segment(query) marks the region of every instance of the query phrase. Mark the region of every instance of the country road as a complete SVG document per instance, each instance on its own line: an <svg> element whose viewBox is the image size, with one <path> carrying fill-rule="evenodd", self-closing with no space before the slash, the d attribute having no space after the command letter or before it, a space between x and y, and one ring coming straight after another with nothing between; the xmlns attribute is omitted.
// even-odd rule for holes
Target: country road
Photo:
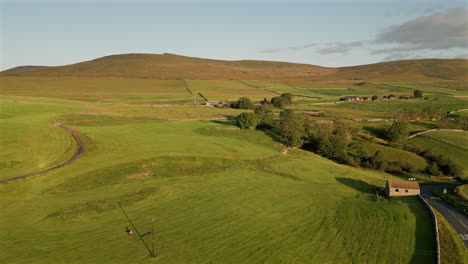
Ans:
<svg viewBox="0 0 468 264"><path fill-rule="evenodd" d="M466 247L468 248L468 217L432 193L433 190L440 189L450 189L454 188L454 185L421 185L421 194L424 199L435 209L444 216L445 219L451 224L458 234L463 241Z"/></svg>
<svg viewBox="0 0 468 264"><path fill-rule="evenodd" d="M77 143L77 147L74 153L69 159L62 163L53 167L40 171L20 176L0 180L0 183L2 183L16 180L26 178L37 175L45 173L65 166L71 163L80 157L84 151L84 148L83 143L78 133L75 131L67 127L63 126L60 124L59 124L55 126L60 127L64 129L68 132L69 132L76 142Z"/></svg>

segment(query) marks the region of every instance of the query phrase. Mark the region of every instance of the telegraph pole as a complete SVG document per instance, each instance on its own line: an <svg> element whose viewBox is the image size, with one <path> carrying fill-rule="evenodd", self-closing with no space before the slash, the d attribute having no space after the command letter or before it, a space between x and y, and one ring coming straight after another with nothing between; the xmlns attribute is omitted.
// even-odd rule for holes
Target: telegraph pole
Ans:
<svg viewBox="0 0 468 264"><path fill-rule="evenodd" d="M151 219L152 227L152 233L151 231L152 235L152 256L155 257L155 245L154 230L154 223L155 219L153 218Z"/></svg>

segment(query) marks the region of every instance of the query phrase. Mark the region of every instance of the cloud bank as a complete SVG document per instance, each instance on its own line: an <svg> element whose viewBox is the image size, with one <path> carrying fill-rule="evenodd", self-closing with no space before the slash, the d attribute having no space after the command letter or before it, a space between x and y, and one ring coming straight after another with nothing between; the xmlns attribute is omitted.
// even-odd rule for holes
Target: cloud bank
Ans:
<svg viewBox="0 0 468 264"><path fill-rule="evenodd" d="M318 45L314 43L309 43L311 44L308 44L297 46L282 47L274 48L268 48L261 51L261 52L266 53L275 53L279 52L290 51L301 50L309 48Z"/></svg>
<svg viewBox="0 0 468 264"><path fill-rule="evenodd" d="M397 46L379 49L372 51L372 54L382 54L410 52L422 50L443 50L459 48L466 48L468 44L468 10L461 8L448 10L446 13L438 13L414 19L401 24L388 27L384 31L377 35L375 42L377 44L392 44Z"/></svg>

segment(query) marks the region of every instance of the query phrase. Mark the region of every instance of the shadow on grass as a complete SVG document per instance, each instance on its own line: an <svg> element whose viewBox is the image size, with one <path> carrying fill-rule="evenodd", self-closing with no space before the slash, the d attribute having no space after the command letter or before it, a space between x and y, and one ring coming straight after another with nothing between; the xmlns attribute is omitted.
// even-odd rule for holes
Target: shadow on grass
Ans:
<svg viewBox="0 0 468 264"><path fill-rule="evenodd" d="M229 126L236 125L236 121L233 119L229 119L227 120L211 120L212 123L220 125L225 125Z"/></svg>
<svg viewBox="0 0 468 264"><path fill-rule="evenodd" d="M376 186L372 185L369 184L361 180L352 179L352 178L335 177L336 180L340 183L353 188L360 192L365 193L371 194L375 194L375 190Z"/></svg>
<svg viewBox="0 0 468 264"><path fill-rule="evenodd" d="M280 136L279 137L276 133L269 129L262 129L258 131L261 131L266 135L270 137L273 141L280 143L284 143Z"/></svg>
<svg viewBox="0 0 468 264"><path fill-rule="evenodd" d="M416 226L415 235L415 247L413 255L410 263L436 263L436 251L434 230L433 221L431 216L424 204L416 197L405 197L400 199L407 203L409 208L414 215L416 219L415 228Z"/></svg>
<svg viewBox="0 0 468 264"><path fill-rule="evenodd" d="M382 126L384 125L376 127L370 126L364 126L361 128L365 131L378 138L384 139L386 135L386 132L387 126Z"/></svg>

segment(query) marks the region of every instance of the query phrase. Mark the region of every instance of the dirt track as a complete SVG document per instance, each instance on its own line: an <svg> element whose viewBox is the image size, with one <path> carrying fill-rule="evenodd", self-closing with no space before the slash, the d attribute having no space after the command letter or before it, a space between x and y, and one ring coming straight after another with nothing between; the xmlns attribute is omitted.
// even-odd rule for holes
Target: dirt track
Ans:
<svg viewBox="0 0 468 264"><path fill-rule="evenodd" d="M12 181L37 175L45 173L65 166L71 163L80 157L83 152L84 152L84 148L83 143L78 133L75 131L67 127L63 126L60 124L58 124L57 127L60 127L68 131L72 136L76 142L77 143L77 147L73 155L66 161L60 164L45 170L40 171L20 176L10 178L6 179L0 180L0 183Z"/></svg>
<svg viewBox="0 0 468 264"><path fill-rule="evenodd" d="M459 129L431 129L429 130L423 131L412 135L407 138L408 139L410 139L420 135L435 131L444 131L461 132L467 132L467 131Z"/></svg>

